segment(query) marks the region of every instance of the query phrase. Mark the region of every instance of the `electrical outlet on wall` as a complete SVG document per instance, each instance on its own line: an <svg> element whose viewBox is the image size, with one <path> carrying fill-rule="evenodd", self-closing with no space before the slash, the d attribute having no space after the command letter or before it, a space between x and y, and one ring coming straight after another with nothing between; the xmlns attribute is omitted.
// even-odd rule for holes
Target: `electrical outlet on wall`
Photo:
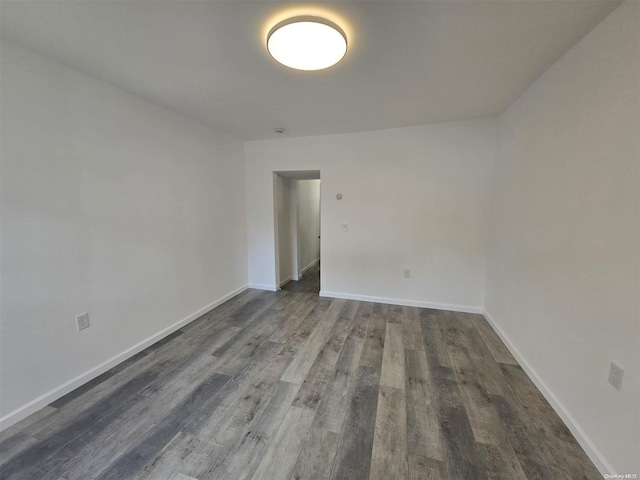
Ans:
<svg viewBox="0 0 640 480"><path fill-rule="evenodd" d="M608 381L618 390L621 390L624 371L619 365L614 362L611 362L609 377Z"/></svg>
<svg viewBox="0 0 640 480"><path fill-rule="evenodd" d="M89 315L88 313L84 313L77 316L76 317L76 322L77 330L79 331L84 329L89 328L90 324L89 319Z"/></svg>
<svg viewBox="0 0 640 480"><path fill-rule="evenodd" d="M407 279L411 277L411 271L409 269L405 269L403 275L405 279Z"/></svg>

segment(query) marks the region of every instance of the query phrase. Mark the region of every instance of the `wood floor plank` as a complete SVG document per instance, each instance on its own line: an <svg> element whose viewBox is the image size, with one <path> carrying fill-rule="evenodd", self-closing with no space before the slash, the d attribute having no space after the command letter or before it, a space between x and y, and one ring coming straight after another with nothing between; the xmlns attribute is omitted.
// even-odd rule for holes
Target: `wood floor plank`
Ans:
<svg viewBox="0 0 640 480"><path fill-rule="evenodd" d="M460 390L467 415L476 441L496 446L507 445L507 440L499 419L491 403L491 399L480 383L477 371L465 348L454 345L450 345L448 349Z"/></svg>
<svg viewBox="0 0 640 480"><path fill-rule="evenodd" d="M252 359L265 343L273 345L277 344L268 340L272 327L277 324L279 319L287 315L287 313L270 308L257 317L256 320L246 327L241 334L234 336L235 343L225 345L226 350L215 368L218 373L229 375L235 375L243 369L247 363L251 363ZM298 305L293 303L292 308L295 309Z"/></svg>
<svg viewBox="0 0 640 480"><path fill-rule="evenodd" d="M306 340L310 337L317 325L324 317L332 302L332 299L326 298L320 298L311 296L315 299L312 310L307 313L299 324L293 331L289 331L289 334L284 341L284 349L293 357L300 349Z"/></svg>
<svg viewBox="0 0 640 480"><path fill-rule="evenodd" d="M459 321L457 331L462 341L462 345L466 348L469 355L474 364L478 379L483 388L489 395L508 396L511 394L511 390L501 370L500 364L496 362L485 343L471 322Z"/></svg>
<svg viewBox="0 0 640 480"><path fill-rule="evenodd" d="M262 312L276 303L279 298L282 297L279 304L283 304L282 300L286 299L286 296L281 296L279 292L260 291L257 296L243 303L237 308L232 311L230 315L233 318L242 321L249 321L257 317Z"/></svg>
<svg viewBox="0 0 640 480"><path fill-rule="evenodd" d="M336 455L331 478L336 480L341 479L348 479L355 480L360 479L367 480L369 475L375 428L380 376L380 371L371 367L359 366L357 372L354 389L345 419L338 450Z"/></svg>
<svg viewBox="0 0 640 480"><path fill-rule="evenodd" d="M257 377L251 381L246 389L239 391L239 395L229 399L228 403L215 414L219 419L210 418L205 425L201 423L198 429L198 435L203 438L213 438L217 444L231 447L239 441L242 434L255 416L263 402L269 399L270 395L277 385L281 376L291 359L288 355L283 354L270 361Z"/></svg>
<svg viewBox="0 0 640 480"><path fill-rule="evenodd" d="M180 366L175 368L143 389L138 395L130 397L127 402L118 405L92 425L90 429L81 432L61 449L55 460L46 466L53 473L62 474L71 478L85 478L91 475L95 476L109 465L113 459L125 453L131 445L136 444L153 425L159 422L187 396L194 391L209 378L212 372L210 368L214 359L204 351L189 356Z"/></svg>
<svg viewBox="0 0 640 480"><path fill-rule="evenodd" d="M178 343L182 348L192 350L198 348L207 348L209 352L214 351L236 336L238 332L242 329L244 323L235 319L229 315L219 316L213 314L208 322L200 322L198 326L187 330L174 344Z"/></svg>
<svg viewBox="0 0 640 480"><path fill-rule="evenodd" d="M577 443L567 427L533 383L526 375L520 366L504 364L502 369L518 400L522 405L535 425L537 434L547 446L557 463L557 468L563 471L568 478L597 479L601 477L595 466Z"/></svg>
<svg viewBox="0 0 640 480"><path fill-rule="evenodd" d="M243 480L251 478L263 457L270 442L288 410L298 388L296 384L280 381L276 390L267 403L256 415L245 431L240 442L222 461L212 472L204 472L200 475L196 475L196 479L202 477L225 478Z"/></svg>
<svg viewBox="0 0 640 480"><path fill-rule="evenodd" d="M36 438L28 436L18 432L1 443L0 448L0 465L7 463L11 458L38 442ZM2 474L2 470L0 466L0 475Z"/></svg>
<svg viewBox="0 0 640 480"><path fill-rule="evenodd" d="M259 412L264 410L280 386L279 378L291 359L285 351L268 362L255 378L245 374L243 379L234 378L230 384L234 381L238 383L238 388L233 388L234 392L226 395L225 399L217 409L202 419L197 419L183 429L197 436L203 443L204 448L194 452L186 460L181 472L200 478L207 478L211 477L228 455L232 453L248 430L250 424ZM252 381L245 389L241 387L248 381Z"/></svg>
<svg viewBox="0 0 640 480"><path fill-rule="evenodd" d="M277 326L271 334L269 338L270 341L282 343L290 342L296 337L296 333L301 333L300 326L304 321L308 315L319 303L319 297L312 295L293 295L292 293L291 297L299 300L287 308L285 313L282 317L282 321L276 322Z"/></svg>
<svg viewBox="0 0 640 480"><path fill-rule="evenodd" d="M102 406L105 402L113 404L109 400L114 394L118 395L125 390L129 393L119 395L123 398L130 394L135 395L163 372L171 368L170 364L163 361L170 362L176 357L167 351L160 353L156 353L143 359L130 368L112 377L86 392L81 396L72 400L62 408L56 409L50 414L28 426L22 432L36 438L43 439L52 434L57 434L72 422L76 421L80 415L93 416L103 411ZM180 354L186 356L186 352ZM162 359L160 363L156 361Z"/></svg>
<svg viewBox="0 0 640 480"><path fill-rule="evenodd" d="M417 455L409 454L408 458L409 460L409 480L448 480L448 475L446 472L446 468L443 462Z"/></svg>
<svg viewBox="0 0 640 480"><path fill-rule="evenodd" d="M373 304L356 301L351 301L350 304L355 311L355 315L352 327L349 333L350 336L356 339L364 345L371 318L371 312Z"/></svg>
<svg viewBox="0 0 640 480"><path fill-rule="evenodd" d="M16 434L20 434L29 436L29 428L37 424L55 412L57 412L56 408L50 406L46 406L13 425L0 432L0 450L2 447L4 442Z"/></svg>
<svg viewBox="0 0 640 480"><path fill-rule="evenodd" d="M319 405L314 426L338 433L341 431L350 400L350 398L353 393L352 388L361 354L364 343L363 339L358 338L354 336L349 336L345 342L338 359L334 373L329 382Z"/></svg>
<svg viewBox="0 0 640 480"><path fill-rule="evenodd" d="M340 316L340 315L346 304L345 300L335 300L328 309L327 314L319 323L309 338L305 342L300 349L298 353L282 376L282 380L291 383L301 384L311 368L315 360L326 341L327 336Z"/></svg>
<svg viewBox="0 0 640 480"><path fill-rule="evenodd" d="M373 480L385 480L392 479L401 480L409 478L406 436L406 401L404 389L399 389L381 385L379 390L376 420L369 478Z"/></svg>
<svg viewBox="0 0 640 480"><path fill-rule="evenodd" d="M229 447L225 446L220 446L213 442L203 442L201 439L201 442L196 450L189 453L185 458L180 468L180 473L197 478L217 478L213 473L222 462L229 451Z"/></svg>
<svg viewBox="0 0 640 480"><path fill-rule="evenodd" d="M463 340L475 369L475 374L483 389L490 397L492 406L497 415L509 446L501 448L501 453L508 462L512 462L512 450L520 462L524 471L527 476L545 475L550 473L559 480L567 480L572 477L566 477L556 460L540 437L534 434L537 428L524 407L518 400L516 394L504 375L503 364L496 362L484 341L470 321L462 314L455 313L453 318L458 336ZM518 443L525 438L521 435L523 430L529 432L524 448ZM484 434L497 438L485 430ZM490 423L495 432L496 427L495 423ZM515 423L509 423L508 418L512 418Z"/></svg>
<svg viewBox="0 0 640 480"><path fill-rule="evenodd" d="M545 438L554 440L554 447L566 451L563 453L575 455L582 452L575 443L572 435L564 423L552 408L544 397L529 378L521 367L516 365L503 365L502 370L508 383L509 383L518 399L526 409L529 416L534 418L536 424L540 426L541 435Z"/></svg>
<svg viewBox="0 0 640 480"><path fill-rule="evenodd" d="M178 476L183 465L186 459L196 451L200 450L200 445L201 441L191 435L180 432L171 439L154 459L146 465L137 477L140 480L172 480Z"/></svg>
<svg viewBox="0 0 640 480"><path fill-rule="evenodd" d="M187 475L180 473L179 473L170 480L199 480Z"/></svg>
<svg viewBox="0 0 640 480"><path fill-rule="evenodd" d="M514 450L527 477L544 480L557 478L547 460L548 457L542 449L531 427L522 421L522 417L517 414L509 403L503 397L493 396L492 402L501 418L503 426L509 439L510 443Z"/></svg>
<svg viewBox="0 0 640 480"><path fill-rule="evenodd" d="M394 323L387 323L386 334L382 365L380 384L389 387L401 389L405 389L405 374L404 355L403 332L402 324Z"/></svg>
<svg viewBox="0 0 640 480"><path fill-rule="evenodd" d="M246 291L21 422L0 433L0 477L4 480L86 480L261 479L427 479L468 480L595 479L601 477L570 433L482 317L467 314L316 297L303 289L274 292ZM318 270L311 281L319 283Z"/></svg>
<svg viewBox="0 0 640 480"><path fill-rule="evenodd" d="M150 383L163 371L163 367L157 366L132 379L76 416L54 432L42 438L40 442L30 446L15 456L8 462L2 466L2 474L8 477L16 475L20 472L29 472L33 475L53 459L69 443L81 435L91 431L100 420L113 418L118 415L117 405L128 404L129 400Z"/></svg>
<svg viewBox="0 0 640 480"><path fill-rule="evenodd" d="M288 359L279 355L282 349L281 344L270 342L264 342L250 361L248 360L243 369L226 384L220 393L220 402L215 404L215 410L203 409L184 427L184 431L200 438L210 438L221 430L222 423L231 417L232 413L247 396L247 391L264 372L266 368L286 364ZM252 402L247 402L246 407Z"/></svg>
<svg viewBox="0 0 640 480"><path fill-rule="evenodd" d="M591 464L575 441L571 443L577 447L575 456L565 450L562 454L558 453L558 444L553 445L553 439L549 448L539 428L539 421L534 412L530 413L528 405L523 403L516 393L516 389L507 380L505 374L508 368L513 368L516 373L520 367L505 363L497 362L482 337L478 334L476 329L468 326L473 322L459 318L459 326L466 345L471 345L476 354L476 358L472 359L478 381L491 397L502 398L512 408L511 412L523 428L537 432L532 438L533 443L523 450L527 451L532 448L530 452L534 457L521 462L523 466L544 463L555 478L568 479L578 475L580 471L585 470L585 478L593 477L594 470L589 469ZM512 451L515 451L514 437L507 437L507 441L511 446L502 448L501 453L506 457L507 461L512 462ZM570 465L573 462L586 464L586 469ZM497 422L490 422L494 429ZM566 467L571 473L566 472L562 467ZM499 415L497 407L493 405L495 411ZM553 418L553 416L543 416L543 418ZM557 433L562 434L561 426ZM506 430L504 422L502 430ZM535 468L531 467L531 471L535 472ZM521 452L518 457L523 457Z"/></svg>
<svg viewBox="0 0 640 480"><path fill-rule="evenodd" d="M333 337L320 351L306 378L304 380L294 400L293 405L301 408L305 408L316 412L323 394L329 382L341 350L345 340Z"/></svg>
<svg viewBox="0 0 640 480"><path fill-rule="evenodd" d="M436 323L441 334L441 339L444 343L444 350L449 354L449 346L465 347L463 331L465 327L464 323L458 318L456 312L440 312L436 314ZM470 324L466 328L473 328Z"/></svg>
<svg viewBox="0 0 640 480"><path fill-rule="evenodd" d="M403 307L403 338L404 348L412 350L423 349L424 347L422 335L422 330L419 318L420 312L420 308L410 307Z"/></svg>
<svg viewBox="0 0 640 480"><path fill-rule="evenodd" d="M338 446L339 435L324 429L311 427L311 430L304 443L291 476L291 480L329 480L331 474L331 470Z"/></svg>
<svg viewBox="0 0 640 480"><path fill-rule="evenodd" d="M305 439L309 433L315 414L314 412L292 406L290 407L273 439L270 443L256 471L251 480L289 480L295 467Z"/></svg>
<svg viewBox="0 0 640 480"><path fill-rule="evenodd" d="M2 480L10 479L11 480L52 480L52 478L56 478L56 480L59 480L59 478L51 477L50 473L43 470L33 471L28 473L13 475L9 477L1 476ZM66 480L68 479L62 478L62 480Z"/></svg>
<svg viewBox="0 0 640 480"><path fill-rule="evenodd" d="M496 362L505 364L518 365L518 363L515 359L493 329L482 315L472 314L466 314L467 318L469 318L494 358Z"/></svg>
<svg viewBox="0 0 640 480"><path fill-rule="evenodd" d="M248 289L233 297L222 304L181 328L185 333L189 333L193 330L199 331L213 325L223 322L231 317L232 314L248 302L260 296L263 296L265 292L253 289Z"/></svg>
<svg viewBox="0 0 640 480"><path fill-rule="evenodd" d="M290 281L281 288L284 290L294 293L302 293L318 295L320 288L320 266L319 263L306 270L302 275L302 278L297 281Z"/></svg>
<svg viewBox="0 0 640 480"><path fill-rule="evenodd" d="M403 322L403 306L399 305L389 305L387 309L387 313L386 317L387 323L391 323L402 324Z"/></svg>
<svg viewBox="0 0 640 480"><path fill-rule="evenodd" d="M452 401L438 398L437 402L442 404L438 406L437 413L440 426L447 469L452 478L463 478L486 479L487 476L483 466L482 459L478 446L475 442L471 428L464 408L447 406ZM455 389L450 386L445 388L449 393Z"/></svg>
<svg viewBox="0 0 640 480"><path fill-rule="evenodd" d="M481 443L479 445L482 456L485 469L490 480L527 480L528 478L525 474L520 463L513 452L510 446L508 446L509 450L505 450L505 448L487 444Z"/></svg>
<svg viewBox="0 0 640 480"><path fill-rule="evenodd" d="M217 367L219 373L230 375L234 375L243 365L243 359L250 358L263 341L268 341L269 332L264 332L265 328L272 328L276 323L278 318L287 315L286 311L283 313L272 306L271 307L262 309L247 321L242 328L237 331L237 333L221 346L213 351L211 355L218 357L220 361Z"/></svg>
<svg viewBox="0 0 640 480"><path fill-rule="evenodd" d="M297 298L300 298L300 296L294 295L288 292L283 290L279 290L274 293L277 297L276 301L273 305L274 308L278 310L289 310L289 302Z"/></svg>
<svg viewBox="0 0 640 480"><path fill-rule="evenodd" d="M346 304L342 312L338 321L334 324L309 371L300 388L292 405L299 407L315 411L318 407L322 395L325 390L338 359L347 336L351 331L356 314L360 309L356 302Z"/></svg>
<svg viewBox="0 0 640 480"><path fill-rule="evenodd" d="M428 365L425 351L421 349L412 350L406 348L405 353L406 377L407 440L407 448L409 453L440 461L445 460L440 435L440 429L437 418L434 390L429 375Z"/></svg>
<svg viewBox="0 0 640 480"><path fill-rule="evenodd" d="M381 369L386 333L386 321L383 306L380 304L374 304L371 308L369 326L363 351L360 364L364 366Z"/></svg>
<svg viewBox="0 0 640 480"><path fill-rule="evenodd" d="M132 396L171 370L187 358L193 357L193 350L205 344L215 344L228 333L233 333L233 329L225 319L215 323L202 323L199 328L189 331L168 344L146 356L98 385L37 421L23 430L25 434L41 439L53 434L75 420L81 414L91 415L103 413L105 403L114 392L127 388ZM193 341L188 336L197 331L197 341ZM143 382L144 377L148 379L147 383ZM118 406L111 401L111 405Z"/></svg>
<svg viewBox="0 0 640 480"><path fill-rule="evenodd" d="M483 467L481 453L475 441L452 365L444 338L451 336L451 330L452 326L447 323L447 318L439 315L431 315L426 318L422 319L423 333L433 387L436 392L436 413L440 429L443 449L447 470L452 478L460 478L487 479L487 474Z"/></svg>
<svg viewBox="0 0 640 480"><path fill-rule="evenodd" d="M214 372L208 379L199 386L190 396L186 398L146 434L143 439L118 458L96 478L100 480L105 480L117 478L135 478L181 430L190 420L197 411L209 404L219 401L217 394L225 384L229 381L230 377Z"/></svg>
<svg viewBox="0 0 640 480"><path fill-rule="evenodd" d="M184 333L184 330L177 330L144 350L133 356L93 379L76 389L59 399L51 403L50 406L56 408L61 408L73 400L79 397L85 393L138 361L152 352L162 347Z"/></svg>
<svg viewBox="0 0 640 480"><path fill-rule="evenodd" d="M286 309L277 310L277 315L271 320L264 323L256 338L282 343L291 355L296 354L300 346L309 336L320 320L324 319L323 310L324 302L320 302L318 297L312 295L288 294L291 298ZM311 316L315 316L316 321L313 325L309 325Z"/></svg>
<svg viewBox="0 0 640 480"><path fill-rule="evenodd" d="M40 411L30 421L29 425L20 424L16 426L26 434L38 438L43 438L59 429L79 415L83 411L105 398L128 382L134 377L143 373L149 369L157 370L159 365L166 370L181 359L189 354L189 350L186 346L185 338L194 331L198 330L197 335L198 342L193 344L194 347L215 340L227 331L234 331L225 320L225 314L242 304L244 299L253 297L253 293L244 293L215 309L215 315L211 312L190 324L189 333L183 336L176 342L175 337L169 342L159 342L146 350L117 366L98 382L93 383L90 389L81 388L77 394L73 392L62 403L63 408L56 409L48 407Z"/></svg>
<svg viewBox="0 0 640 480"><path fill-rule="evenodd" d="M421 310L420 314L420 318L423 334L423 341L430 369L433 373L443 369L444 372L451 371L452 367L445 346L438 323L436 315L429 310Z"/></svg>

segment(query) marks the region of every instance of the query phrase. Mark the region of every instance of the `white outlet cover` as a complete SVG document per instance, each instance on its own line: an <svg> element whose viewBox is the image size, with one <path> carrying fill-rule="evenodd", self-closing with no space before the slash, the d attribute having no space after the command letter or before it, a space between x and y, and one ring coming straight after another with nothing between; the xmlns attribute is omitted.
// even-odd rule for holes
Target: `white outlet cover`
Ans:
<svg viewBox="0 0 640 480"><path fill-rule="evenodd" d="M87 328L90 326L89 315L88 313L84 313L77 316L76 317L76 322L77 330L79 331Z"/></svg>
<svg viewBox="0 0 640 480"><path fill-rule="evenodd" d="M617 390L621 390L624 371L622 367L615 362L611 362L610 370L609 375L609 381Z"/></svg>

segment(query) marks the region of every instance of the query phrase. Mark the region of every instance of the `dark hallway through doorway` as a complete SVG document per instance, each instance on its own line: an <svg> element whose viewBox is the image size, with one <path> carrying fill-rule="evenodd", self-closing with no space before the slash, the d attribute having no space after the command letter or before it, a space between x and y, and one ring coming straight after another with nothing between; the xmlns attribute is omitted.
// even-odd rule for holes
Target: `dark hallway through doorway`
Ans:
<svg viewBox="0 0 640 480"><path fill-rule="evenodd" d="M283 290L298 293L310 293L319 294L320 290L320 261L319 263L304 272L301 279L297 281L290 281L281 287Z"/></svg>

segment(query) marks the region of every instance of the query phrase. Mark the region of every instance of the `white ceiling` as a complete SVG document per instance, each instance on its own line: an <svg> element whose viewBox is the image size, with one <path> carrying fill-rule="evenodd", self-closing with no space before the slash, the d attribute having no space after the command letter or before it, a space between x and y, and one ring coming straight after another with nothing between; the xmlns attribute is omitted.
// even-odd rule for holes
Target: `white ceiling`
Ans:
<svg viewBox="0 0 640 480"><path fill-rule="evenodd" d="M159 0L66 0L50 1L2 0L1 7L1 35L155 103L194 118L243 140L277 137L274 127L286 127L285 137L351 132L498 115L556 60L620 4L614 0L531 0L352 1L309 4L278 2ZM297 72L277 63L267 54L264 43L268 28L288 14L321 14L341 25L349 37L349 50L343 62L323 72Z"/></svg>
<svg viewBox="0 0 640 480"><path fill-rule="evenodd" d="M301 180L308 180L319 179L321 178L319 170L308 170L304 171L281 171L273 172L282 177L287 178Z"/></svg>

